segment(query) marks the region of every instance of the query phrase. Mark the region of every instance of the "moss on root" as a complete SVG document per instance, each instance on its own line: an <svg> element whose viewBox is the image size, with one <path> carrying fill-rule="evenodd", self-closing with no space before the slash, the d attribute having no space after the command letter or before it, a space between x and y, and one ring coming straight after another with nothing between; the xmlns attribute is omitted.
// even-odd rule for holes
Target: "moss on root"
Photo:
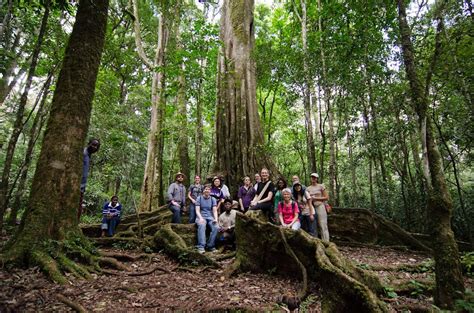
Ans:
<svg viewBox="0 0 474 313"><path fill-rule="evenodd" d="M307 276L308 281L315 280L319 281L325 295L323 299L323 311L334 312L383 312L387 310L384 304L378 298L377 294L383 290L382 286L376 277L356 267L349 261L343 258L333 243L325 242L310 236L305 231L294 231L287 229L282 229L277 226L259 220L257 216L251 216L238 214L236 225L237 251L235 271L272 272L282 275L303 277ZM302 289L299 294L302 295L304 290ZM305 272L300 268L305 267Z"/></svg>
<svg viewBox="0 0 474 313"><path fill-rule="evenodd" d="M1 255L1 258L4 263L22 266L37 266L53 281L62 284L68 282L63 273L70 273L76 277L87 279L91 278L91 272L101 272L100 262L118 269L127 270L127 267L114 259L106 258L107 260L97 254L98 252L88 239L78 232L69 232L63 240L46 240L32 245L27 248L21 245L17 246L12 246Z"/></svg>

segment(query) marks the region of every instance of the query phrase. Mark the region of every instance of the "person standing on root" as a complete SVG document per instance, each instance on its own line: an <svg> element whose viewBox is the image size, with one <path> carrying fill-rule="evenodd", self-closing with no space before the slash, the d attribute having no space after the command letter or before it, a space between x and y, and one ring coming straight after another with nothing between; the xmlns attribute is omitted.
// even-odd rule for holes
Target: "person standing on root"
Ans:
<svg viewBox="0 0 474 313"><path fill-rule="evenodd" d="M293 191L292 193L294 201L297 203L299 210L301 214L300 218L301 228L310 234L311 236L316 237L317 233L315 232L314 221L315 220L314 216L315 212L314 208L312 204L311 197L308 191L304 191L300 182L296 181L293 185Z"/></svg>
<svg viewBox="0 0 474 313"><path fill-rule="evenodd" d="M306 190L306 186L300 182L299 176L295 175L293 175L292 178L292 185L293 185L297 182L301 184L303 192L303 194ZM293 186L291 188L293 194L294 191Z"/></svg>
<svg viewBox="0 0 474 313"><path fill-rule="evenodd" d="M118 196L114 195L109 202L104 205L102 212L103 216L101 230L102 228L102 237L106 236L106 231L109 237L112 237L115 233L116 228L120 222L120 216L122 208L121 204L118 201Z"/></svg>
<svg viewBox="0 0 474 313"><path fill-rule="evenodd" d="M328 201L329 197L326 190L324 185L318 182L319 176L317 173L311 173L311 185L307 187L307 191L308 191L311 197L313 205L317 215L317 222L321 230L321 236L322 240L329 241L330 240L327 221L327 213L325 208L324 201Z"/></svg>
<svg viewBox="0 0 474 313"><path fill-rule="evenodd" d="M219 211L220 213L221 205L223 204L224 200L224 195L222 191L222 182L220 178L216 176L215 176L212 181L212 185L210 191L210 196L214 198L216 200L218 213Z"/></svg>
<svg viewBox="0 0 474 313"><path fill-rule="evenodd" d="M265 168L263 168L260 173L262 181L257 184L257 189L256 194L254 198L251 203L250 210L261 210L268 218L269 222L275 223L274 213L273 208L273 191L275 187L273 183L270 179L269 171Z"/></svg>
<svg viewBox="0 0 474 313"><path fill-rule="evenodd" d="M283 201L279 202L278 207L279 219L282 227L287 228L291 228L292 230L296 230L300 229L301 225L298 217L299 215L299 211L298 204L294 201L292 199L291 189L286 188L282 190Z"/></svg>
<svg viewBox="0 0 474 313"><path fill-rule="evenodd" d="M215 242L219 229L218 223L217 204L216 199L210 196L211 189L207 185L204 189L203 194L197 198L196 203L196 217L197 231L198 243L197 248L200 253L204 253L206 245L206 226L210 226L211 232L209 238L207 242L207 246L208 250L212 252L216 251L215 246Z"/></svg>
<svg viewBox="0 0 474 313"><path fill-rule="evenodd" d="M175 176L175 182L170 185L168 189L167 194L168 205L173 214L172 219L172 223L181 223L181 212L184 207L186 199L186 189L183 183L185 177L183 173L179 172Z"/></svg>
<svg viewBox="0 0 474 313"><path fill-rule="evenodd" d="M81 182L80 189L80 201L78 211L78 221L80 221L80 218L84 209L84 202L83 204L85 190L86 190L87 181L89 173L91 161L92 154L96 153L100 147L100 140L93 138L89 140L87 147L84 148L83 153L83 166Z"/></svg>
<svg viewBox="0 0 474 313"><path fill-rule="evenodd" d="M276 183L276 187L274 191L274 206L273 204L274 211L276 218L274 218L278 221L279 221L278 214L278 205L283 199L282 190L286 188L287 188L287 183L284 178L279 178L277 182Z"/></svg>
<svg viewBox="0 0 474 313"><path fill-rule="evenodd" d="M243 181L244 185L239 188L237 198L238 196L239 205L241 212L246 213L255 195L255 190L252 186L251 184L250 177L246 176Z"/></svg>
<svg viewBox="0 0 474 313"><path fill-rule="evenodd" d="M189 212L189 223L191 224L195 223L196 216L195 211L195 206L196 200L202 193L204 186L201 184L201 180L200 176L196 175L195 177L194 184L190 185L188 195L189 201L190 199Z"/></svg>
<svg viewBox="0 0 474 313"><path fill-rule="evenodd" d="M224 198L225 199L229 199L231 198L229 189L227 185L225 183L224 178L223 176L219 176L219 178L221 182L221 190L223 194Z"/></svg>

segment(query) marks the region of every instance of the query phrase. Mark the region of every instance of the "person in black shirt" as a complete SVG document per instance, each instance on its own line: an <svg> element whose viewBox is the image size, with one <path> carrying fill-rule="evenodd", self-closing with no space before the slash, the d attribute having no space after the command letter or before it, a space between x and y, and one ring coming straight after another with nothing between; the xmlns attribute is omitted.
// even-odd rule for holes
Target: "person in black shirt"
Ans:
<svg viewBox="0 0 474 313"><path fill-rule="evenodd" d="M268 218L270 222L275 222L275 219L273 209L273 191L275 187L273 183L269 178L269 172L267 168L263 168L260 173L262 181L257 184L257 189L256 194L254 198L251 203L250 210L261 210Z"/></svg>

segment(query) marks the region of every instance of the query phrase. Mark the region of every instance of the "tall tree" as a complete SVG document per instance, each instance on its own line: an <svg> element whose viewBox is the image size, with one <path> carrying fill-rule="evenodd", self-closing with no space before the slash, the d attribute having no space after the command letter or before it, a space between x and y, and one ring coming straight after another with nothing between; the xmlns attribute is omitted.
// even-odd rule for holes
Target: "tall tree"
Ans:
<svg viewBox="0 0 474 313"><path fill-rule="evenodd" d="M431 223L435 263L436 285L435 302L439 307L452 309L454 305L454 300L463 296L464 288L459 258L458 248L451 227L451 220L453 208L452 200L446 183L441 156L434 135L431 118L428 114L428 97L429 85L441 47L440 36L443 30L443 23L442 18L438 18L438 26L433 60L429 69L425 86L420 79L415 60L415 52L411 37L411 30L407 21L405 0L398 0L398 17L402 50L406 74L409 82L413 109L417 113L422 145L426 153L428 187L427 192L427 208ZM437 12L440 17L441 12Z"/></svg>
<svg viewBox="0 0 474 313"><path fill-rule="evenodd" d="M158 24L158 40L156 48L154 60L149 60L144 51L141 38L138 5L136 0L133 0L134 23L135 39L139 56L147 67L153 72L151 98L152 107L148 145L144 176L141 191L141 196L139 208L139 212L150 211L157 208L163 197L162 183L163 169L163 147L164 143L163 134L163 120L165 100L164 96L165 80L165 56L169 30L167 13L164 7L166 3L162 3Z"/></svg>
<svg viewBox="0 0 474 313"><path fill-rule="evenodd" d="M0 230L3 225L3 217L9 201L8 193L11 168L14 154L17 142L23 129L23 117L28 99L28 95L33 82L41 48L46 32L49 15L50 12L49 1L46 2L40 29L36 43L33 51L32 58L23 92L20 99L17 111L12 133L9 140L0 184Z"/></svg>
<svg viewBox="0 0 474 313"><path fill-rule="evenodd" d="M17 235L8 243L2 256L3 260L41 265L56 281L64 282L65 280L60 274L53 258L46 247L48 240L62 241L68 238L79 238L81 233L78 227L77 208L79 201L79 188L82 170L82 150L88 131L96 80L105 38L107 19L108 1L80 0L75 23L66 49L63 63L57 82L52 102L51 112L48 121L36 170L33 180L28 205ZM59 251L52 250L56 256L59 261Z"/></svg>
<svg viewBox="0 0 474 313"><path fill-rule="evenodd" d="M256 97L255 63L251 56L254 45L254 0L225 0L222 6L221 17L221 26L220 37L223 43L219 54L217 83L218 89L216 128L216 156L215 169L225 174L231 189L235 189L238 185L239 180L244 176L256 172L262 167L266 167L276 174L276 169L272 161L264 149L263 142L263 134L257 108Z"/></svg>

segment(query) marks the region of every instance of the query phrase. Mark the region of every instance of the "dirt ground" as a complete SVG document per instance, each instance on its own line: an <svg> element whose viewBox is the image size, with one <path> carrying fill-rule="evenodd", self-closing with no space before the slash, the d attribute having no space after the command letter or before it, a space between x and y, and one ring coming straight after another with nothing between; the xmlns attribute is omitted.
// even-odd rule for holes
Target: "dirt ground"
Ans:
<svg viewBox="0 0 474 313"><path fill-rule="evenodd" d="M222 312L245 311L289 311L283 300L285 296L295 296L301 283L296 278L285 278L273 275L245 273L226 279L223 273L234 259L220 261L221 269L214 269L206 267L194 268L182 266L162 253L158 253L150 257L131 262L125 262L136 274L159 267L167 271L157 270L150 274L139 276L132 276L126 272L117 272L113 275L109 274L94 275L89 281L68 276L69 284L60 285L50 282L37 268L23 269L0 270L0 312L55 312L73 311L70 305L64 303L68 301L78 305L86 311L143 312L154 311L205 311ZM363 268L375 268L376 272L385 284L390 285L404 281L419 280L433 280L433 274L430 268L430 260L425 254L373 247L354 247L340 246L340 251L347 257ZM405 294L394 294L389 287L385 299L391 312L415 312L430 311L433 300L429 292L425 292L420 288ZM317 281L310 284L310 296L300 304L299 311L304 312L320 312L321 294ZM392 269L403 265L415 266L422 264L419 272L395 271ZM138 251L109 250L108 251L139 255ZM472 290L473 282L466 278L466 283Z"/></svg>

